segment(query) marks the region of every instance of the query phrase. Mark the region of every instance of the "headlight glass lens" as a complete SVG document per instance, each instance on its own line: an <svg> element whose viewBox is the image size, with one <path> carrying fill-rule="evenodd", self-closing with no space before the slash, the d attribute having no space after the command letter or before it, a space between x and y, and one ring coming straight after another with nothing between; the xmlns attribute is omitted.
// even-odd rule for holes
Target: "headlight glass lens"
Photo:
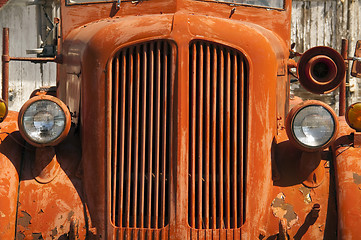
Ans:
<svg viewBox="0 0 361 240"><path fill-rule="evenodd" d="M349 126L357 131L361 131L361 103L353 103L348 109L346 113L346 119Z"/></svg>
<svg viewBox="0 0 361 240"><path fill-rule="evenodd" d="M295 137L299 142L307 147L317 148L322 146L328 143L333 136L335 131L335 123L333 118L331 114L327 109L322 106L316 105L310 105L303 108L297 112L294 118L292 126L292 130Z"/></svg>
<svg viewBox="0 0 361 240"><path fill-rule="evenodd" d="M0 99L0 122L1 122L6 118L8 111L7 105L6 104L4 100Z"/></svg>
<svg viewBox="0 0 361 240"><path fill-rule="evenodd" d="M36 142L41 144L50 142L55 140L61 135L64 130L66 122L66 118L64 113L60 106L53 101L45 100L40 100L32 103L25 111L23 117L23 126L26 133L32 141Z"/></svg>

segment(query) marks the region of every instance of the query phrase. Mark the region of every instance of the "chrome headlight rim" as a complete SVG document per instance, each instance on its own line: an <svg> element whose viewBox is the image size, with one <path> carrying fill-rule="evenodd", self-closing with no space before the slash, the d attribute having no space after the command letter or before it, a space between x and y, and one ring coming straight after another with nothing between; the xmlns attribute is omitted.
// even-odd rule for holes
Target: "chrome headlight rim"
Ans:
<svg viewBox="0 0 361 240"><path fill-rule="evenodd" d="M330 146L334 141L337 135L338 131L338 123L337 116L333 110L330 106L320 101L314 100L309 100L303 102L291 109L291 110L287 116L286 121L286 131L289 139L295 146L304 151L313 152L320 151ZM294 127L294 121L299 112L304 109L312 106L321 107L329 113L331 117L333 124L333 130L332 134L323 144L315 146L308 145L300 141L296 136L294 132L293 125Z"/></svg>
<svg viewBox="0 0 361 240"><path fill-rule="evenodd" d="M30 99L24 104L20 110L18 118L18 124L20 133L25 140L30 144L36 147L40 147L53 146L58 145L68 134L70 130L71 124L71 116L69 111L66 105L59 99L55 97L48 95L41 95L39 96L35 96ZM47 101L55 103L61 110L64 114L64 120L65 118L64 127L61 133L55 138L48 142L38 142L33 139L29 135L25 129L24 124L24 115L30 106L39 101Z"/></svg>

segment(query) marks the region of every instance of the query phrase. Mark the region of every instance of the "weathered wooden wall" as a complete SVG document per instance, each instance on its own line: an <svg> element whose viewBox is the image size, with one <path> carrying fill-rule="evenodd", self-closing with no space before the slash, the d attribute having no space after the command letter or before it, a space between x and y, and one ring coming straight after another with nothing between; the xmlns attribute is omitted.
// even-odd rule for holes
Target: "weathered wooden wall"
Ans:
<svg viewBox="0 0 361 240"><path fill-rule="evenodd" d="M329 46L339 51L341 50L341 41L344 38L349 40L349 56L353 56L354 52L354 48L357 40L361 38L361 0L314 0L308 1L294 0L293 5L291 38L292 42L296 43L295 51L303 52L312 47L317 46ZM298 84L293 84L292 87L295 94L300 96L305 99L319 99L324 101L331 105L338 111L338 91L325 95L317 95L308 93L301 88ZM349 102L361 101L361 81L350 77L349 82L350 95Z"/></svg>
<svg viewBox="0 0 361 240"><path fill-rule="evenodd" d="M332 47L340 51L342 37L350 40L350 49L349 54L353 55L354 48L356 40L361 38L361 0L314 0L308 1L294 0L293 4L292 25L291 37L292 41L296 43L295 51L302 52L314 46L324 45ZM29 49L37 48L37 33L36 6L26 6L27 0L10 0L7 4L0 9L0 29L6 26L10 28L11 43L10 54L13 56L26 56L26 50ZM11 109L18 110L21 106L28 98L32 90L43 85L55 85L56 66L52 63L42 64L35 64L24 62L12 62L10 65L10 101L9 105ZM305 92L298 84L292 84L292 91L306 99L319 99L323 100L331 105L337 110L337 92L321 96ZM351 102L361 99L361 85L351 78L350 80L351 92ZM0 45L2 40L2 31L0 31Z"/></svg>
<svg viewBox="0 0 361 240"><path fill-rule="evenodd" d="M37 29L37 17L36 6L32 5L26 5L27 0L11 0L0 9L0 52L2 55L2 28L7 26L10 30L10 55L20 57L34 57L37 55L27 55L25 50L37 48L37 42L38 38ZM26 100L29 99L31 92L41 86L51 86L55 85L56 64L52 63L39 64L35 64L28 62L11 62L10 65L9 88L9 108L18 111ZM1 66L0 68L0 77L1 75Z"/></svg>

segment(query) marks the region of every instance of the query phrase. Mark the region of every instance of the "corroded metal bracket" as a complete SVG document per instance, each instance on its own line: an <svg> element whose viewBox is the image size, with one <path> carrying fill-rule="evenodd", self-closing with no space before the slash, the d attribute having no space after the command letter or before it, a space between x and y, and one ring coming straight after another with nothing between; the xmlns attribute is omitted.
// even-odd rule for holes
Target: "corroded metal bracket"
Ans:
<svg viewBox="0 0 361 240"><path fill-rule="evenodd" d="M319 163L317 167L310 173L305 181L303 181L303 185L310 188L314 188L319 186L323 181L325 176L325 171L324 162L322 161L321 152L311 152L313 153L307 152L303 152L301 157L301 161L302 165L306 165L306 169L308 165L310 167L313 169L315 166L315 164Z"/></svg>
<svg viewBox="0 0 361 240"><path fill-rule="evenodd" d="M357 148L361 148L361 133L359 132L355 132L353 133L354 141L353 139L354 147Z"/></svg>
<svg viewBox="0 0 361 240"><path fill-rule="evenodd" d="M3 45L2 64L2 98L8 105L8 96L9 68L10 57L9 56L9 29L7 28L3 28Z"/></svg>
<svg viewBox="0 0 361 240"><path fill-rule="evenodd" d="M2 98L8 105L8 99L9 77L9 65L10 61L29 61L35 63L42 63L51 62L62 63L63 60L61 55L58 54L57 56L53 57L13 57L9 56L9 28L3 28L3 43L2 64Z"/></svg>
<svg viewBox="0 0 361 240"><path fill-rule="evenodd" d="M36 148L34 163L33 161L31 169L32 170L32 174L36 181L37 181L44 184L51 182L58 174L60 169L60 166L57 160L54 147L37 147L39 148Z"/></svg>

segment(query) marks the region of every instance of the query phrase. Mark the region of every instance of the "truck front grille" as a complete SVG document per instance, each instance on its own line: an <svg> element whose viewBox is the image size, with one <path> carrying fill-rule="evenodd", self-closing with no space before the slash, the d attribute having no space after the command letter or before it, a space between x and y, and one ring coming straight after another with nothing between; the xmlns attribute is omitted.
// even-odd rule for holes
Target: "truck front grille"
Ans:
<svg viewBox="0 0 361 240"><path fill-rule="evenodd" d="M239 52L223 45L202 41L193 41L189 48L190 56L189 60L190 68L189 78L190 84L189 92L190 96L189 141L189 182L188 186L189 192L189 216L188 220L191 227L197 229L230 229L240 227L244 221L244 207L245 191L244 187L245 171L245 163L246 115L246 105L247 93L245 89L247 78L247 66L245 57Z"/></svg>
<svg viewBox="0 0 361 240"><path fill-rule="evenodd" d="M112 155L111 167L112 171L111 186L111 220L116 227L133 228L161 229L169 223L169 204L167 204L169 196L169 172L172 134L171 121L176 59L176 49L171 41L157 40L121 49L115 56L111 62L112 66L112 87L113 91L112 110Z"/></svg>
<svg viewBox="0 0 361 240"><path fill-rule="evenodd" d="M174 88L177 60L177 52L173 41L157 40L120 49L110 63L112 71L112 139L111 184L110 188L111 200L111 221L117 227L128 229L146 229L157 231L169 225L169 202L170 186L169 181L172 150L171 140L173 135L172 129ZM238 51L220 44L203 41L193 41L189 47L189 107L188 198L188 225L194 229L235 229L241 227L245 219L246 140L247 110L247 83L248 75L246 58Z"/></svg>

